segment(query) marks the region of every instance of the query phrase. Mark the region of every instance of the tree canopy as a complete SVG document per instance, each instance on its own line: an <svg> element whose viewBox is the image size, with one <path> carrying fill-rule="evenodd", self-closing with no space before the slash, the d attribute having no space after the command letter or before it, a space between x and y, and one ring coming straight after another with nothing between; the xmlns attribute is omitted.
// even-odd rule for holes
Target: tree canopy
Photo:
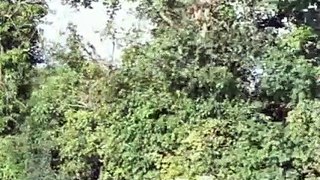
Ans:
<svg viewBox="0 0 320 180"><path fill-rule="evenodd" d="M226 0L201 2L175 0L159 0L149 1L141 0L137 9L141 15L148 17L156 24L151 42L143 44L130 44L122 57L122 66L117 68L105 65L84 55L81 50L81 39L74 30L68 41L70 51L58 50L51 57L59 64L38 69L32 49L40 37L36 29L39 18L45 15L47 10L45 5L19 1L14 3L0 1L0 77L1 83L0 126L1 130L0 151L0 179L9 180L39 179L84 180L179 179L320 179L320 149L319 87L318 36L316 30L291 18L294 8L286 15L291 23L288 32L282 36L274 27L259 27L257 17L264 6L270 12L274 6L257 1L238 1L234 3ZM122 1L106 1L106 8L116 10ZM283 1L276 1L276 13L283 13ZM89 1L69 1L72 3L89 6ZM294 1L296 7L300 6L303 1Z"/></svg>

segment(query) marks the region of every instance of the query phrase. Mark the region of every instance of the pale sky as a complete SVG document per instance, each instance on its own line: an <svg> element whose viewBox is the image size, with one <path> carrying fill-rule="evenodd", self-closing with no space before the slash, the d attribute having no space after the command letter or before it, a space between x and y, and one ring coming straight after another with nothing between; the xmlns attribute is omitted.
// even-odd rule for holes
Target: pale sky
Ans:
<svg viewBox="0 0 320 180"><path fill-rule="evenodd" d="M102 59L111 60L113 45L112 40L111 40L100 35L105 31L106 24L108 19L106 14L106 10L102 3L102 2L97 3L93 3L93 9L86 9L81 7L79 11L73 8L68 5L62 5L59 0L45 0L48 4L49 8L49 14L42 19L48 23L39 25L39 28L42 29L43 35L45 39L44 45L49 46L49 42L64 44L65 43L66 35L62 35L61 32L65 32L67 26L70 22L76 25L78 33L84 38L84 43L89 42L94 45L96 51ZM150 29L150 22L146 21L142 21L135 18L133 14L130 14L130 8L134 8L134 4L124 3L122 8L117 14L115 22L115 26L120 29L121 27L123 30L123 32L128 32L132 26L139 27L146 31L144 38L139 40L143 41L147 40L151 38L148 29ZM121 48L117 46L115 53L115 57L119 62L119 57L121 54ZM125 33L117 33L117 37L125 37Z"/></svg>

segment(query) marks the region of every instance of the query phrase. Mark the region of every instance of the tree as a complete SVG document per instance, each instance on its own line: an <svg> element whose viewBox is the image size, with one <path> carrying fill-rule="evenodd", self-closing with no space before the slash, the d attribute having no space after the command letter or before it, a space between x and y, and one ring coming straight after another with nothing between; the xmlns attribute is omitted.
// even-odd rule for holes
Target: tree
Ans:
<svg viewBox="0 0 320 180"><path fill-rule="evenodd" d="M0 80L1 84L0 99L0 120L1 146L0 155L1 159L0 172L0 179L23 179L27 173L24 162L26 158L27 152L26 138L21 132L21 127L24 123L28 114L27 101L32 90L32 78L35 73L33 66L36 62L32 52L32 48L38 40L38 33L36 29L36 21L45 14L45 10L41 4L29 4L23 1L12 3L9 1L1 1L0 4L0 38Z"/></svg>
<svg viewBox="0 0 320 180"><path fill-rule="evenodd" d="M259 9L259 4L252 2L237 2L244 12L240 15L235 9L235 5L225 1L220 1L214 4L198 4L195 11L188 11L193 2L177 1L140 1L139 11L157 24L152 41L146 44L135 44L126 49L123 59L123 66L117 69L104 66L98 61L92 60L81 53L81 38L73 30L69 40L69 51L55 51L53 58L59 62L59 66L53 66L40 70L29 68L27 72L37 72L37 76L24 76L32 86L28 91L28 96L21 98L26 110L17 113L21 119L15 133L5 136L0 150L4 164L1 167L2 179L22 179L26 177L30 179L174 179L179 178L192 179L206 176L215 179L303 179L319 177L318 158L317 110L319 103L317 97L319 69L315 58L307 55L305 45L311 41L316 42L318 38L312 29L299 25L285 36L275 36L267 29L256 28L254 9ZM253 72L259 68L263 70L259 76ZM18 88L20 80L13 83ZM122 2L110 2L115 6ZM23 160L28 163L26 167L22 165Z"/></svg>

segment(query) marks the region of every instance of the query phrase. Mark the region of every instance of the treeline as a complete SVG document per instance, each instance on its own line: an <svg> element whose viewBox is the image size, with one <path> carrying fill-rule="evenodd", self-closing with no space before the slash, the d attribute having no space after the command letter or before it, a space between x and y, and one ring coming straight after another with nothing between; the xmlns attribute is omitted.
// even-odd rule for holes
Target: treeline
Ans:
<svg viewBox="0 0 320 180"><path fill-rule="evenodd" d="M218 179L320 179L320 119L319 82L318 35L313 29L288 17L290 24L287 34L278 36L274 27L258 28L255 12L264 4L259 1L231 3L222 0L196 4L184 1L141 0L138 10L141 15L152 19L156 26L153 32L154 39L146 44L133 44L125 50L120 68L106 67L82 54L81 39L75 34L70 36L68 45L69 51L55 51L52 57L60 65L36 68L37 60L31 50L40 38L36 28L39 19L45 15L47 10L44 4L20 1L14 2L0 1L0 109L0 180L57 180L100 180L162 179L167 180L181 178L186 179L207 178ZM277 4L277 12L289 11L295 5L304 6L299 0L291 4ZM121 2L106 2L106 7L115 10ZM83 5L90 5L86 0ZM189 7L196 7L191 12Z"/></svg>

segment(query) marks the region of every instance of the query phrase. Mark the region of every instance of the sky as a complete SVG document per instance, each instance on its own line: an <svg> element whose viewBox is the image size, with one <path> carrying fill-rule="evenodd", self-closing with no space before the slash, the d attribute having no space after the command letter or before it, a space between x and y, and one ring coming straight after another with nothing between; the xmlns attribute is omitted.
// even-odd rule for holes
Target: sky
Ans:
<svg viewBox="0 0 320 180"><path fill-rule="evenodd" d="M116 45L114 55L115 63L119 63L121 54L123 47L120 47L120 40L116 41L102 35L105 31L108 18L106 14L106 9L102 2L94 2L91 9L81 7L77 10L68 5L64 5L58 0L46 0L49 8L49 13L43 19L44 22L37 27L41 29L43 34L44 46L48 47L52 43L58 43L64 46L67 35L60 34L66 31L69 22L70 23L76 24L78 33L82 36L85 44L88 42L93 45L97 53L101 57L96 57L108 61L112 59L114 41ZM117 39L122 37L126 37L126 33L128 33L132 27L138 27L143 30L146 31L144 36L136 41L147 42L151 37L150 33L151 23L146 20L137 20L131 11L135 6L135 4L124 3L121 10L117 14L115 20L115 27L123 30L116 34Z"/></svg>

